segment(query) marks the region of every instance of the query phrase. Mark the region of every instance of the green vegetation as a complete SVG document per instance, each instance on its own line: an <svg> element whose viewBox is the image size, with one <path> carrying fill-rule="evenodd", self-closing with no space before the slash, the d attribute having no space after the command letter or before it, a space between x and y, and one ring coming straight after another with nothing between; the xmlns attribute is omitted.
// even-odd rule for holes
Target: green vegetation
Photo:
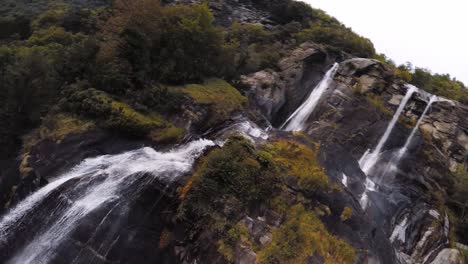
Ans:
<svg viewBox="0 0 468 264"><path fill-rule="evenodd" d="M79 134L87 131L95 127L95 125L93 122L68 115L64 114L58 114L54 116L47 116L43 121L41 125L38 129L27 135L23 139L23 152L28 151L37 143L43 140L49 140L58 142L64 139L67 135L74 134Z"/></svg>
<svg viewBox="0 0 468 264"><path fill-rule="evenodd" d="M180 195L183 202L183 207L191 208L191 211L203 216L208 215L218 215L227 216L224 209L228 209L233 212L238 212L244 208L247 208L256 202L262 201L271 195L275 190L275 184L278 180L276 177L276 169L270 161L265 159L259 155L250 142L242 137L233 137L220 149L216 149L209 153L204 159L197 171L190 179L188 183L180 190ZM240 214L232 214L232 216L237 216Z"/></svg>
<svg viewBox="0 0 468 264"><path fill-rule="evenodd" d="M366 95L366 99L368 103L372 105L377 109L387 115L392 116L393 114L391 110L386 107L381 97L377 95L371 93L367 93Z"/></svg>
<svg viewBox="0 0 468 264"><path fill-rule="evenodd" d="M293 176L297 178L299 187L304 191L312 193L323 191L329 188L330 186L328 178L323 169L319 164L317 160L317 149L291 140L281 139L264 146L264 152L262 152L263 156L272 159L281 169L281 173L284 177Z"/></svg>
<svg viewBox="0 0 468 264"><path fill-rule="evenodd" d="M98 121L101 126L108 128L133 136L147 136L151 134L151 138L161 141L166 141L169 139L178 139L184 133L180 133L180 130L174 127L166 121L159 115L155 113L149 113L143 114L135 110L126 103L115 100L104 92L92 88L84 89L80 89L73 87L65 92L66 96L61 102L60 105L63 110L70 113L80 113L83 117Z"/></svg>
<svg viewBox="0 0 468 264"><path fill-rule="evenodd" d="M395 77L404 81L412 84L428 92L467 104L468 102L468 90L464 83L452 77L448 74L444 74L432 73L430 70L413 66L410 62L397 66L395 64L392 60L388 59L384 54L380 54L375 57L377 59L391 68L394 72Z"/></svg>
<svg viewBox="0 0 468 264"><path fill-rule="evenodd" d="M314 25L301 31L295 35L295 36L299 43L310 40L315 42L322 43L335 47L359 57L371 57L375 56L375 50L371 41L356 34L342 25Z"/></svg>
<svg viewBox="0 0 468 264"><path fill-rule="evenodd" d="M454 175L454 183L452 192L449 193L448 205L453 213L452 217L454 221L455 230L455 234L459 241L466 244L468 243L468 172L463 166L459 166L456 173Z"/></svg>
<svg viewBox="0 0 468 264"><path fill-rule="evenodd" d="M218 242L217 248L218 252L222 254L230 263L234 262L234 251L236 244L240 241L245 244L249 246L253 246L254 242L250 241L250 235L248 230L246 226L242 223L238 223L222 235L222 238Z"/></svg>
<svg viewBox="0 0 468 264"><path fill-rule="evenodd" d="M308 256L312 256L316 252L325 259L325 263L331 264L334 263L354 263L355 259L355 250L345 242L329 234L322 223L312 212L308 211L300 204L291 207L286 217L286 222L273 232L273 241L257 254L261 263L305 263Z"/></svg>
<svg viewBox="0 0 468 264"><path fill-rule="evenodd" d="M188 95L197 105L206 105L210 107L211 115L210 119L206 125L209 126L216 124L227 119L233 112L241 110L244 104L247 103L247 98L240 94L241 93L228 83L219 79L209 79L201 84L190 84L183 87L182 91Z"/></svg>
<svg viewBox="0 0 468 264"><path fill-rule="evenodd" d="M315 193L328 190L328 178L318 164L315 149L292 140L276 140L271 144L263 146L258 150L247 140L239 136L234 136L221 148L214 149L201 160L195 172L185 185L178 190L182 203L179 209L180 217L190 219L193 226L190 232L209 232L217 241L217 251L232 263L236 246L240 243L256 251L259 263L304 263L307 257L316 253L324 257L327 263L353 263L355 258L355 250L345 242L329 234L325 227L313 210L307 209L299 202L293 206L287 202L291 194L287 191L284 184L286 176L296 176L299 180L299 184L304 191ZM273 240L263 248L253 240L250 232L241 220L243 216L250 214L261 205L268 205L286 218L278 228L273 230ZM352 213L345 209L345 217L351 217Z"/></svg>
<svg viewBox="0 0 468 264"><path fill-rule="evenodd" d="M343 210L342 214L341 214L340 218L343 222L351 218L353 214L353 212L351 208L349 207L345 207Z"/></svg>

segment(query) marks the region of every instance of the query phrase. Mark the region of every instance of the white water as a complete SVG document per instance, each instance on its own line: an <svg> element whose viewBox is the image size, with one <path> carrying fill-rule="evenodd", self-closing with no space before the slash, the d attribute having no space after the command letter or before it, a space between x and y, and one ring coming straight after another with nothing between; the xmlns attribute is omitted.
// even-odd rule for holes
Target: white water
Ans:
<svg viewBox="0 0 468 264"><path fill-rule="evenodd" d="M342 184L347 187L348 187L348 178L346 174L344 172L342 175Z"/></svg>
<svg viewBox="0 0 468 264"><path fill-rule="evenodd" d="M420 125L433 103L438 101L439 100L438 96L434 95L431 95L427 105L425 109L412 130L403 147L398 150L398 151L390 161L385 167L383 173L381 174L385 177L390 177L395 174L397 173L400 162L407 152L413 140L415 135L418 130Z"/></svg>
<svg viewBox="0 0 468 264"><path fill-rule="evenodd" d="M122 192L131 190L132 185L142 180L143 184L151 182L154 177L165 181L170 182L190 171L195 160L207 147L215 145L211 140L198 140L167 152L159 152L147 147L117 155L108 155L87 159L73 169L70 173L66 174L37 191L10 211L0 222L0 242L5 240L12 235L11 231L20 224L22 219L46 198L48 194L72 179L78 178L79 182L72 190L81 190L74 201L68 199L68 204L61 204L64 208L57 219L52 221L46 230L42 231L7 263L12 264L48 263L54 255L55 250L68 236L76 226L78 222L95 210L103 206L116 201ZM61 195L67 196L67 191Z"/></svg>
<svg viewBox="0 0 468 264"><path fill-rule="evenodd" d="M363 172L367 175L377 163L382 150L386 143L401 114L414 92L418 90L415 86L411 85L407 85L407 91L392 119L387 127L385 132L379 141L376 147L373 151L367 150L363 155L359 161L359 165ZM366 189L360 199L361 207L365 209L368 205L368 196L367 191L375 191L375 183L367 176L365 185Z"/></svg>
<svg viewBox="0 0 468 264"><path fill-rule="evenodd" d="M438 98L436 95L432 95L425 109L420 117L417 122L410 135L407 139L402 149L400 149L399 154L399 159L401 159L407 151L413 140L414 136L418 130L421 123L432 105L432 104L438 100Z"/></svg>
<svg viewBox="0 0 468 264"><path fill-rule="evenodd" d="M412 95L418 90L415 86L411 85L407 85L408 90L407 91L392 119L387 127L385 132L379 141L377 146L372 152L368 151L362 156L359 162L361 168L366 175L367 175L377 162L383 148L389 137L401 114Z"/></svg>
<svg viewBox="0 0 468 264"><path fill-rule="evenodd" d="M335 75L338 69L339 65L338 63L335 63L330 70L326 73L322 79L313 90L307 99L286 121L281 127L282 130L291 131L299 131L303 130L306 122L312 113L319 102L322 96L332 82Z"/></svg>
<svg viewBox="0 0 468 264"><path fill-rule="evenodd" d="M235 129L241 133L248 138L254 140L251 138L266 140L270 137L269 136L268 132L264 130L250 120L247 120L240 123L236 124ZM270 129L269 127L267 130Z"/></svg>
<svg viewBox="0 0 468 264"><path fill-rule="evenodd" d="M404 243L406 239L406 230L408 226L407 221L408 219L405 215L405 217L402 221L402 222L395 226L395 227L390 238L390 241L393 242L397 239L402 242Z"/></svg>

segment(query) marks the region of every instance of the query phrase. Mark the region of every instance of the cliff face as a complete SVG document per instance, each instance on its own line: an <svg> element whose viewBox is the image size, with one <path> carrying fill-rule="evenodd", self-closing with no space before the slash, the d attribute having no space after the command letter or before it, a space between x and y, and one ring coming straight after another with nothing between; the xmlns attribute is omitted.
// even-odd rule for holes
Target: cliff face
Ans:
<svg viewBox="0 0 468 264"><path fill-rule="evenodd" d="M48 138L41 138L41 128L56 131L58 127L45 124L28 136L35 144L23 144L21 155L15 161L5 164L0 180L0 213L6 215L34 192L51 183L87 158L97 157L97 173L91 178L89 172L60 185L32 209L18 224L0 225L0 259L11 259L28 249L27 245L54 225L56 219L67 222L59 213L80 201L82 196L95 191L88 187L132 170L132 163L118 171L103 170L113 163L98 163L118 153L127 153L145 146L151 146L160 151L151 162L135 165L137 173L127 175L131 186L114 195L94 211L76 221L66 236L47 258L50 263L288 263L424 263L463 263L463 258L453 243L453 220L448 209L455 181L452 175L468 168L468 106L441 98L433 103L416 127L432 96L421 89L412 94L378 156L378 162L370 172L363 169L362 161L366 154L375 149L409 89L388 67L376 60L357 58L343 51L309 41L297 46L288 43L281 46L283 55L276 66L241 76L238 86L242 88L243 95L225 82L213 79L201 84L172 87L181 91L188 97L179 113L166 116L171 123L187 131L184 137L177 135L179 143L193 142L200 138L207 138L214 141L200 157L194 158L193 168L158 175L143 170L165 155L169 158L161 167L177 168L186 161L177 159L187 153L162 140L129 138L94 125ZM262 9L261 1L241 1L222 0L208 2L220 26L230 26L234 21L272 28L277 24L275 14ZM339 62L339 68L301 131L287 132L280 128L307 98L335 62ZM401 158L399 155L414 130L414 136ZM166 4L198 2L197 1L161 1ZM147 158L152 155L145 152L129 156ZM369 188L369 179L376 185ZM166 181L177 174L176 180Z"/></svg>
<svg viewBox="0 0 468 264"><path fill-rule="evenodd" d="M466 167L466 157L468 152L466 123L468 118L466 106L456 102L443 99L433 104L429 113L422 120L420 129L406 156L399 164L397 171L374 179L379 185L380 191L371 195L374 206L364 214L367 219L378 224L397 250L397 256L400 260L412 263L430 263L444 247L448 247L448 230L450 225L446 210L434 196L440 195L447 198L451 179L449 175L460 167ZM406 92L404 84L396 80L391 72L378 61L367 59L352 59L342 62L337 75L307 124L306 133L321 143L321 162L334 182L341 183L344 173L348 178L348 186L355 197L360 197L365 183L365 178L357 163L366 151L374 147L384 133L387 125ZM244 81L252 87L252 99L259 105L259 109L274 123L281 124L301 102L296 98L304 98L304 87L312 87L319 81L315 80L330 66L329 60L336 60L336 55L327 53L312 43L305 43L280 62L281 71L264 71L244 77ZM428 96L423 90L412 96L383 150L381 164L390 163L392 154L404 145L414 126L426 107ZM314 67L315 73L309 69Z"/></svg>

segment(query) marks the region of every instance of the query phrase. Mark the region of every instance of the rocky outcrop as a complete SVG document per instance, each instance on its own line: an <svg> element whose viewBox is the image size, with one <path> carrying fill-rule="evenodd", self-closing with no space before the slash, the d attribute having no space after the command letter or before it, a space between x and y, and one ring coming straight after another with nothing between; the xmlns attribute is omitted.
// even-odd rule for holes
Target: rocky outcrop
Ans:
<svg viewBox="0 0 468 264"><path fill-rule="evenodd" d="M467 141L468 137L467 130L468 114L466 106L444 99L435 103L423 121L406 158L399 165L399 169L395 175L382 179L379 191L369 194L374 206L362 215L363 219L370 218L370 223L376 223L376 229L386 234L383 240L387 239L396 248L399 261L403 263L430 263L445 260L457 263L453 257L456 250L448 248L448 230L450 226L446 213L435 204L431 193L443 193L447 183L446 176L461 166L466 166L468 153ZM385 130L388 123L406 92L405 84L395 78L391 70L376 60L356 58L342 61L334 82L330 86L322 101L310 117L306 132L321 143L321 161L328 174L337 184L341 184L343 175L347 176L349 194L357 200L361 196L365 177L357 162L366 150L374 147ZM286 100L276 100L277 106L283 104L278 111L262 111L277 127L302 101L319 80L330 60L337 60L338 56L329 55L322 47L307 42L280 61L280 70L276 72L268 71L268 85L275 86L271 82L279 79L271 76L280 76L277 86L284 87ZM414 94L404 110L403 114L384 148L384 152L381 157L382 166L391 161L392 154L403 146L413 127L425 108L430 95L423 91ZM255 89L263 82L254 82L257 73L244 78L246 84L251 85L253 97L260 106L266 97L273 103L273 97ZM337 200L334 196L335 205L346 204L344 200ZM329 226L332 230L341 224L334 222ZM338 228L335 232L346 237L346 233Z"/></svg>
<svg viewBox="0 0 468 264"><path fill-rule="evenodd" d="M215 15L216 23L221 26L225 27L229 27L235 22L239 23L258 24L262 25L268 28L275 24L270 18L271 15L267 12L263 10L256 8L250 1L246 0L215 0L213 1L208 1L209 6ZM204 1L198 0L164 0L161 2L168 4L174 3L179 4L201 3Z"/></svg>
<svg viewBox="0 0 468 264"><path fill-rule="evenodd" d="M462 264L463 262L463 260L459 251L455 249L449 249L445 248L447 249L443 249L437 256L435 260L430 263L433 264L443 264L447 263Z"/></svg>
<svg viewBox="0 0 468 264"><path fill-rule="evenodd" d="M283 107L286 102L286 92L285 83L281 79L280 75L276 72L269 70L265 70L253 74L248 76L243 76L242 82L247 85L251 88L249 93L251 101L254 101L263 115L270 120L277 114L279 110Z"/></svg>
<svg viewBox="0 0 468 264"><path fill-rule="evenodd" d="M254 104L258 106L262 112L274 125L278 125L285 121L289 114L293 112L302 102L304 98L308 95L313 87L318 84L324 74L334 61L341 59L347 55L339 53L327 52L325 47L311 42L305 42L298 48L291 51L290 55L280 60L278 64L280 71L266 70L241 77L244 84L252 88L249 92Z"/></svg>

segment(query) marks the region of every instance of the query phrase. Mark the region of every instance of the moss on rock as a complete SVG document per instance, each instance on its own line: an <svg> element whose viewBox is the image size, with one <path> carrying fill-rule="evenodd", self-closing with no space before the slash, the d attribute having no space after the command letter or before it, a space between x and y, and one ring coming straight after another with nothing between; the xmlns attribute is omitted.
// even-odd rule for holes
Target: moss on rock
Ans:
<svg viewBox="0 0 468 264"><path fill-rule="evenodd" d="M62 108L66 111L74 113L79 113L86 118L94 120L101 126L115 131L133 136L142 137L146 136L157 142L177 142L184 134L183 130L174 126L157 113L152 112L144 113L137 111L128 104L113 98L105 92L91 88L83 90L72 90L68 95L61 103Z"/></svg>
<svg viewBox="0 0 468 264"><path fill-rule="evenodd" d="M260 263L283 263L287 264L300 263L307 263L307 258L317 253L325 259L325 263L354 263L355 259L355 250L344 241L329 234L325 227L318 217L313 213L305 209L303 205L297 204L290 208L285 221L278 229L273 232L273 239L271 243L262 250L258 252L258 258Z"/></svg>
<svg viewBox="0 0 468 264"><path fill-rule="evenodd" d="M207 125L215 125L229 118L233 112L241 110L247 102L247 98L241 94L238 90L225 81L220 79L207 79L201 84L192 84L186 85L181 89L185 93L192 99L195 104L206 106L209 106L211 115Z"/></svg>
<svg viewBox="0 0 468 264"><path fill-rule="evenodd" d="M325 172L318 162L317 157L317 149L304 144L287 139L278 139L264 146L265 156L271 157L271 158L281 169L283 177L292 176L297 177L299 187L303 190L309 192L317 192L330 188L328 177Z"/></svg>

